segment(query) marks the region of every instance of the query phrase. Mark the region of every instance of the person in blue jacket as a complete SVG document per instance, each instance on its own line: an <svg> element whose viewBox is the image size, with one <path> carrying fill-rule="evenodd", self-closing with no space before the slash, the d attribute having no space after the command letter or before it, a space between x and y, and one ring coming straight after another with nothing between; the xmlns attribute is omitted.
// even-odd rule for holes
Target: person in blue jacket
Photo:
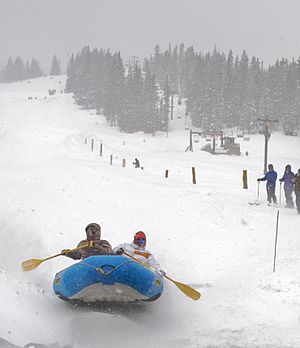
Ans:
<svg viewBox="0 0 300 348"><path fill-rule="evenodd" d="M271 203L273 199L273 203L277 204L277 199L275 193L277 176L277 172L274 169L273 165L269 163L268 167L268 171L263 178L258 178L257 180L258 182L263 181L267 181L266 185L267 193L267 199L269 203Z"/></svg>
<svg viewBox="0 0 300 348"><path fill-rule="evenodd" d="M290 164L286 165L284 174L282 178L278 180L281 182L284 182L284 187L286 202L286 207L289 208L294 208L294 205L292 195L294 187L293 179L295 176L293 172L291 170L291 165Z"/></svg>

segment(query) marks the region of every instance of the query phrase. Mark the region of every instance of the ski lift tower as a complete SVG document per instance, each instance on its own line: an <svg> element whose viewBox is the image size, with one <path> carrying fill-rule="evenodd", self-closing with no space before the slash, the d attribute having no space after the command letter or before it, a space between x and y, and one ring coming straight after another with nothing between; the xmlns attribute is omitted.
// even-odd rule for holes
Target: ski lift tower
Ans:
<svg viewBox="0 0 300 348"><path fill-rule="evenodd" d="M274 123L278 122L278 120L271 120L267 118L267 115L264 119L260 119L259 117L258 121L263 123L264 125L264 129L263 133L265 138L264 155L264 174L266 174L267 170L267 166L268 148L268 142L271 136L271 125L272 121Z"/></svg>

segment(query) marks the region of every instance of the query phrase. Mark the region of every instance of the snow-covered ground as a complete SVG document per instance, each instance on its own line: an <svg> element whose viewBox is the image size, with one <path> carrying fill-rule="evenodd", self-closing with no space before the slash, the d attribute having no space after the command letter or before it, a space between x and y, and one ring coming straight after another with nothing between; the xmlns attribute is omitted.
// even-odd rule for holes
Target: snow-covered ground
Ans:
<svg viewBox="0 0 300 348"><path fill-rule="evenodd" d="M277 209L264 204L251 206L247 203L257 198L257 178L262 176L264 139L262 135L252 135L250 141L241 142L242 156L213 155L199 150L206 140L195 143L194 152L184 152L189 143L189 131L184 129L184 105L176 107L168 135L124 134L106 125L104 119L93 111L84 111L74 104L71 94L63 94L65 76L53 78L46 77L18 83L0 84L0 231L1 235L0 256L0 347L8 346L7 342L23 347L31 341L61 347L67 345L74 347L215 347L300 347L300 217L295 210L284 209L284 193L280 210L276 272L272 273ZM162 297L153 303L124 306L75 307L58 299L52 291L52 282L56 272L72 264L73 260L61 257L42 263L36 270L24 273L21 269L22 261L33 258L42 259L58 253L64 248L72 248L85 236L84 229L89 222L99 222L102 227L102 237L109 240L113 246L121 242L131 241L134 233L139 230L145 231L148 237L148 246L170 277L193 287L202 293L200 301L193 301L168 282ZM274 133L269 144L269 159L281 177L285 164L290 163L295 172L300 166L300 138L284 136ZM242 188L242 170L248 170L249 190ZM260 200L266 201L265 184L260 184ZM136 156L145 170L133 168L132 163ZM192 167L196 168L197 184L192 184ZM56 95L48 97L48 89L57 89ZM103 143L103 157L99 156L99 143ZM91 151L91 138L95 140L95 149ZM126 159L126 167L122 168L122 159ZM168 168L169 178L163 176ZM110 154L114 160L110 166ZM276 193L279 199L279 184Z"/></svg>

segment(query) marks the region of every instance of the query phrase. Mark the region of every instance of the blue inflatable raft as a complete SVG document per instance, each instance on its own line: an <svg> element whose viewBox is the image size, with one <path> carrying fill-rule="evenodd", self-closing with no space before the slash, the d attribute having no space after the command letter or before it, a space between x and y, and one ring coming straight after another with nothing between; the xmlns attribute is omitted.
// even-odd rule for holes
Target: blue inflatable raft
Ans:
<svg viewBox="0 0 300 348"><path fill-rule="evenodd" d="M121 302L146 301L153 301L160 297L163 291L164 286L162 277L157 273L137 262L125 256L111 255L91 256L63 270L56 274L53 284L53 288L56 295L63 300L68 300L88 302Z"/></svg>

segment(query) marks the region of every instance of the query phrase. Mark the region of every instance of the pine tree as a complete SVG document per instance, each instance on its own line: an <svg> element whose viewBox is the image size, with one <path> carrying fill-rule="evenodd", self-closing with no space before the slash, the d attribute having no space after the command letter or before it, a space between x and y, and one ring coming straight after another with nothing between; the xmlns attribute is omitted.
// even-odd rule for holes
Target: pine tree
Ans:
<svg viewBox="0 0 300 348"><path fill-rule="evenodd" d="M126 83L124 97L124 111L119 119L119 123L120 129L130 133L143 130L143 119L142 117L144 108L143 101L143 82L141 69L138 62L134 62L128 69L128 74L126 78Z"/></svg>
<svg viewBox="0 0 300 348"><path fill-rule="evenodd" d="M57 75L61 75L61 71L60 62L57 58L55 54L52 59L51 67L50 71L50 75L53 76Z"/></svg>
<svg viewBox="0 0 300 348"><path fill-rule="evenodd" d="M30 66L30 78L37 78L43 76L43 72L41 68L40 67L39 62L34 58L32 58Z"/></svg>
<svg viewBox="0 0 300 348"><path fill-rule="evenodd" d="M171 93L169 83L169 78L167 74L165 76L165 80L164 84L162 101L161 116L161 121L162 125L161 129L165 131L168 131L169 123L170 102L170 95Z"/></svg>
<svg viewBox="0 0 300 348"><path fill-rule="evenodd" d="M143 115L143 120L144 124L143 129L146 133L154 133L158 130L160 126L159 122L158 103L159 102L158 97L158 92L156 79L154 74L151 72L149 62L147 59L144 63L144 68L145 74L144 85L143 102L144 106Z"/></svg>
<svg viewBox="0 0 300 348"><path fill-rule="evenodd" d="M3 78L4 82L10 82L14 81L14 66L13 61L11 57L9 57L7 64L3 72Z"/></svg>
<svg viewBox="0 0 300 348"><path fill-rule="evenodd" d="M115 125L123 110L124 86L124 70L123 63L119 52L112 56L109 54L107 54L105 67L104 88L104 100L103 104L104 110L104 114L106 118L110 123L113 127Z"/></svg>
<svg viewBox="0 0 300 348"><path fill-rule="evenodd" d="M19 81L25 79L25 66L23 60L18 56L15 61L14 64L14 81Z"/></svg>
<svg viewBox="0 0 300 348"><path fill-rule="evenodd" d="M67 93L73 92L74 91L76 75L75 62L74 56L73 53L68 64L67 71L67 77L65 91Z"/></svg>

